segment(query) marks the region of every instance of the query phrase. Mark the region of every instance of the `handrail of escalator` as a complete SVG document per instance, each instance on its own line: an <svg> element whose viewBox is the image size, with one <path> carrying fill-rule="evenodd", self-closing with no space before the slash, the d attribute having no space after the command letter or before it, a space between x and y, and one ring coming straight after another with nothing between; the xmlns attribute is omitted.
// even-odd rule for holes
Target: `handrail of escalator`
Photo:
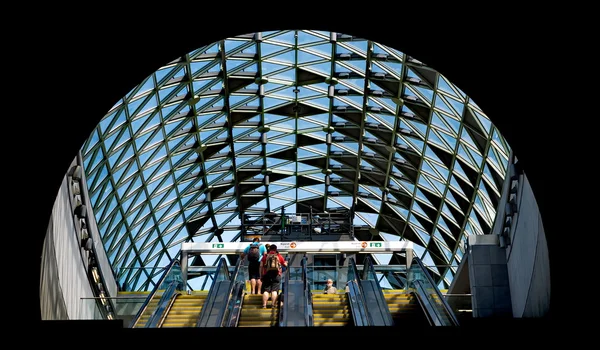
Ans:
<svg viewBox="0 0 600 350"><path fill-rule="evenodd" d="M165 271L161 277L158 281L153 289L140 308L130 324L130 328L134 328L137 324L139 320L142 315L146 310L151 301L155 296L163 283L169 275L173 267L180 264L179 260L175 257L165 269Z"/></svg>
<svg viewBox="0 0 600 350"><path fill-rule="evenodd" d="M229 279L229 272L227 262L225 258L221 257L218 262L216 269L215 274L211 288L210 288L206 298L205 305L204 305L196 323L196 327L201 327L202 324L205 323L210 314L210 311L212 311L212 305L206 305L207 302L214 302L215 296L212 294L217 293L218 288L216 288L218 282L222 280ZM225 277L222 277L222 274L225 274Z"/></svg>
<svg viewBox="0 0 600 350"><path fill-rule="evenodd" d="M347 282L349 293L349 297L355 326L369 326L373 324L372 319L367 309L367 304L363 293L361 284L359 282L359 275L354 258L350 258L349 263L348 282Z"/></svg>
<svg viewBox="0 0 600 350"><path fill-rule="evenodd" d="M308 262L308 258L305 254L301 261L302 271L303 286L305 305L305 322L306 326L311 327L314 325L314 321L312 297L312 293L310 289L310 285L308 282L308 275L307 268Z"/></svg>
<svg viewBox="0 0 600 350"><path fill-rule="evenodd" d="M237 315L235 309L236 305L240 306L240 295L233 292L239 289L239 282L237 281L241 267L243 264L243 259L239 258L237 262L234 270L230 277L231 282L228 290L227 301L227 306L221 315L221 322L220 320L221 327L230 327L233 319L237 319ZM245 281L240 282L245 285Z"/></svg>
<svg viewBox="0 0 600 350"><path fill-rule="evenodd" d="M279 308L278 325L280 327L285 327L287 323L287 308L286 306L289 301L289 292L288 283L290 276L289 258L286 256L285 261L286 259L287 265L286 270L284 274L282 274L281 287L281 295L278 299ZM273 302L273 309L275 306L275 302ZM281 302L282 300L283 297L283 302Z"/></svg>
<svg viewBox="0 0 600 350"><path fill-rule="evenodd" d="M414 281L413 283L414 287L417 291L416 296L419 301L420 305L423 310L426 317L430 325L435 326L444 326L444 325L436 309L432 304L431 300L427 297L427 292L421 281Z"/></svg>
<svg viewBox="0 0 600 350"><path fill-rule="evenodd" d="M144 328L156 328L161 320L165 317L173 298L177 295L179 281L171 281L165 291L161 296L156 308L151 315Z"/></svg>
<svg viewBox="0 0 600 350"><path fill-rule="evenodd" d="M376 274L375 268L370 256L367 256L364 261L363 270L363 280L370 280L374 281L377 287L377 291L379 291L378 296L376 300L378 305L378 309L381 313L383 317L386 326L392 326L394 323L392 316L386 301L380 284Z"/></svg>
<svg viewBox="0 0 600 350"><path fill-rule="evenodd" d="M157 324L157 328L161 328L167 318L168 315L173 307L178 296L179 295L181 295L181 293L174 293L174 294L170 299L168 306L167 306L162 314L158 323Z"/></svg>
<svg viewBox="0 0 600 350"><path fill-rule="evenodd" d="M447 315L454 326L458 326L459 324L458 320L455 315L444 296L441 293L438 288L434 287L436 286L432 278L419 258L415 256L413 258L413 262L416 262L419 267L422 271L429 283L439 299Z"/></svg>

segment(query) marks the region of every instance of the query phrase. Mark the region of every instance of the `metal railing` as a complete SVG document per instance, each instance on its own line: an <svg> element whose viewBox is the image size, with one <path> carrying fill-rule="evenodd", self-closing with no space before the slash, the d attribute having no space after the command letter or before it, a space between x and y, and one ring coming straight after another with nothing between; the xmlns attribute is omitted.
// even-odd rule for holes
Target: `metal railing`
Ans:
<svg viewBox="0 0 600 350"><path fill-rule="evenodd" d="M424 305L428 312L432 312L431 317L435 325L447 325L444 316L446 316L451 324L450 325L458 326L459 322L446 299L439 290L424 265L418 257L414 257L409 271L408 278L409 286L413 286L418 292L418 297L426 299ZM422 276L425 278L420 278Z"/></svg>
<svg viewBox="0 0 600 350"><path fill-rule="evenodd" d="M373 322L371 317L366 308L366 301L362 292L359 279L360 277L354 258L349 258L349 265L347 284L351 310L355 326L370 326Z"/></svg>
<svg viewBox="0 0 600 350"><path fill-rule="evenodd" d="M305 254L301 261L302 271L303 287L306 304L305 302L305 318L306 326L311 327L313 326L314 322L312 295L308 281L307 264L308 259Z"/></svg>
<svg viewBox="0 0 600 350"><path fill-rule="evenodd" d="M174 267L179 267L180 263L178 259L173 259L169 265L165 269L163 274L156 284L152 291L146 299L138 311L136 315L132 320L130 328L136 327L139 320L142 315L146 310L153 299L158 293L161 289L169 276L170 276L172 271ZM181 275L179 279L176 278L172 281L167 281L171 283L166 287L168 287L172 284L182 284Z"/></svg>

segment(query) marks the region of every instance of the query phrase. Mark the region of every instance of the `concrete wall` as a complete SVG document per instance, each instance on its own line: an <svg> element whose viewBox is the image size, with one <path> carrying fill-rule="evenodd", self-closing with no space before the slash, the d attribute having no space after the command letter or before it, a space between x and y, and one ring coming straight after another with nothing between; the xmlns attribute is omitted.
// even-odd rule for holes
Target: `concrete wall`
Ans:
<svg viewBox="0 0 600 350"><path fill-rule="evenodd" d="M531 188L526 176L521 175L517 204L518 210L513 219L513 226L510 237L510 243L507 247L506 252L513 308L513 316L518 317L542 317L548 312L550 304L550 277L549 254L541 216Z"/></svg>
<svg viewBox="0 0 600 350"><path fill-rule="evenodd" d="M71 206L67 184L67 179L65 178L60 188L54 206L44 245L42 259L40 288L41 320L71 320L94 319L99 315L92 299L81 299L94 297L86 272L87 263L82 255L75 227L77 219L73 213Z"/></svg>
<svg viewBox="0 0 600 350"><path fill-rule="evenodd" d="M512 317L510 288L509 283L506 259L504 250L499 247L497 235L476 235L474 236L469 236L468 247L469 262L468 266L471 291L472 295L471 299L472 303L473 317L477 318L486 317Z"/></svg>
<svg viewBox="0 0 600 350"><path fill-rule="evenodd" d="M78 181L80 190L80 198L87 208L91 208L85 184L85 176L81 173L81 180L76 180L70 176L72 168L82 161L80 156L73 160L71 169L66 169L63 181L56 198L44 243L41 262L40 287L41 320L76 320L99 319L104 317L98 308L94 293L95 282L88 279L88 267L90 253L94 256L102 276L101 281L107 297L117 295L117 286L101 240L91 210L87 210L87 214L83 219L75 214L76 203L74 199L73 183ZM84 221L93 242L92 252L82 248L81 243L82 234L81 229Z"/></svg>
<svg viewBox="0 0 600 350"><path fill-rule="evenodd" d="M550 272L549 253L541 217L533 192L525 173L526 169L522 172L512 173L507 175L500 202L494 227L492 233L500 238L504 226L510 227L510 232L505 242L504 248L509 279L513 318L543 317L548 313L550 306ZM510 188L513 183L510 179L511 175L516 175L516 213L512 215L512 222L509 226L505 225L506 211L505 203L510 199Z"/></svg>

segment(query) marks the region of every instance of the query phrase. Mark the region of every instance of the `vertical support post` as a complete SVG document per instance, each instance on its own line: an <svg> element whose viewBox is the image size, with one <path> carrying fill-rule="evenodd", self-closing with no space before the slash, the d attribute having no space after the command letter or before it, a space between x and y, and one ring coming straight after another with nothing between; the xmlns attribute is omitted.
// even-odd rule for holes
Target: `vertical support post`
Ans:
<svg viewBox="0 0 600 350"><path fill-rule="evenodd" d="M406 267L407 271L410 269L413 258L413 249L411 248L405 248L406 258Z"/></svg>
<svg viewBox="0 0 600 350"><path fill-rule="evenodd" d="M187 290L187 286L188 268L188 254L186 250L182 250L181 253L181 269L183 284L183 288Z"/></svg>

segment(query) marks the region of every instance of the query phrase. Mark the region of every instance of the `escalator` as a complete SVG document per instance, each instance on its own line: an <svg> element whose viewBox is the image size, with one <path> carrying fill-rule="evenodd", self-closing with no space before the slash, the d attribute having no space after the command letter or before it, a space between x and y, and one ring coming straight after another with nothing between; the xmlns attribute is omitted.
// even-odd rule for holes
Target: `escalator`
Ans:
<svg viewBox="0 0 600 350"><path fill-rule="evenodd" d="M226 260L222 257L217 266L213 283L209 291L196 291L189 294L182 294L183 286L179 261L175 259L168 267L154 289L150 294L131 323L131 328L189 327L227 327L236 323L245 286L245 275L240 273L241 259L239 260L234 272L230 275Z"/></svg>
<svg viewBox="0 0 600 350"><path fill-rule="evenodd" d="M356 264L353 258L349 259L349 264L347 288L347 293L353 321L355 326L393 326L393 320L381 287L378 280L374 267L368 256L365 260L362 272L358 271Z"/></svg>
<svg viewBox="0 0 600 350"><path fill-rule="evenodd" d="M239 317L239 321L236 327L270 327L277 326L279 317L279 308L276 304L273 308L271 300L267 304L267 308L262 308L262 294L246 294L243 298L243 303L241 309L241 313Z"/></svg>
<svg viewBox="0 0 600 350"><path fill-rule="evenodd" d="M395 325L425 326L429 325L428 319L425 315L415 294L402 289L391 289L387 290L384 290L384 295Z"/></svg>
<svg viewBox="0 0 600 350"><path fill-rule="evenodd" d="M414 257L411 265L408 271L407 282L408 290L416 297L430 325L435 326L459 326L458 320L445 298L439 290L431 276L421 261L418 257Z"/></svg>
<svg viewBox="0 0 600 350"><path fill-rule="evenodd" d="M138 312L130 324L130 328L157 328L164 320L165 311L173 305L172 300L174 300L183 288L183 282L181 276L181 271L180 264L178 259L173 259L144 303L140 308Z"/></svg>
<svg viewBox="0 0 600 350"><path fill-rule="evenodd" d="M312 294L313 326L353 326L353 321L347 294Z"/></svg>
<svg viewBox="0 0 600 350"><path fill-rule="evenodd" d="M174 298L171 306L163 319L163 321L159 323L158 327L164 328L173 327L195 327L197 321L207 297L208 291L190 295L183 294L179 294Z"/></svg>

